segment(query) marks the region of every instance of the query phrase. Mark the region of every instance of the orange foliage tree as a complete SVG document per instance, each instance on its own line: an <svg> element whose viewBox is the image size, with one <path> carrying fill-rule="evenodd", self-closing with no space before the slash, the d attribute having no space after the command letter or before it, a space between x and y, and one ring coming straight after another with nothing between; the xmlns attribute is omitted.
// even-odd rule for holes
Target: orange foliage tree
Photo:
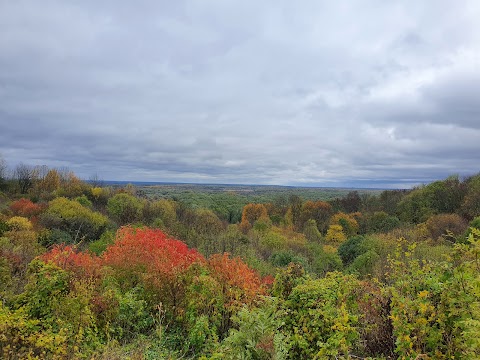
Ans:
<svg viewBox="0 0 480 360"><path fill-rule="evenodd" d="M216 279L221 286L224 305L222 316L222 324L219 330L221 335L226 333L231 325L231 316L238 311L245 305L249 306L253 305L260 295L265 295L265 286L256 272L248 267L239 257L231 258L228 253L212 255L209 259L207 265L210 270L210 276Z"/></svg>
<svg viewBox="0 0 480 360"><path fill-rule="evenodd" d="M211 275L219 281L223 285L228 305L239 307L243 305L251 305L258 296L264 294L262 286L262 281L256 272L248 267L239 257L231 258L227 252L223 254L216 254L211 256L208 261L208 267L211 271Z"/></svg>
<svg viewBox="0 0 480 360"><path fill-rule="evenodd" d="M300 230L303 230L303 227L307 221L311 219L315 220L319 231L324 233L327 230L328 222L333 213L332 205L323 201L317 201L315 202L311 201L307 201L303 204L300 218L301 220Z"/></svg>
<svg viewBox="0 0 480 360"><path fill-rule="evenodd" d="M243 209L242 216L242 220L240 225L240 229L245 233L248 232L256 221L260 219L267 219L268 217L267 209L264 204L255 204L251 203L246 205Z"/></svg>

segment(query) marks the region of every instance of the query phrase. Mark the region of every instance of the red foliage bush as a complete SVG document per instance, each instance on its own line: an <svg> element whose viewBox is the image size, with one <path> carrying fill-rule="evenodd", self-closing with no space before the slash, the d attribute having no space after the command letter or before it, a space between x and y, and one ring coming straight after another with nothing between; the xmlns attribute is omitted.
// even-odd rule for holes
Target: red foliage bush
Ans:
<svg viewBox="0 0 480 360"><path fill-rule="evenodd" d="M169 315L177 318L183 314L186 301L185 297L188 282L189 270L193 264L203 264L206 259L194 249L189 249L186 244L178 240L170 238L160 230L156 229L124 227L118 230L115 243L107 248L102 257L102 263L112 269L115 277L122 288L127 289L141 284L148 293L148 297L154 302L163 304L167 310Z"/></svg>
<svg viewBox="0 0 480 360"><path fill-rule="evenodd" d="M41 260L45 262L51 262L63 269L74 274L79 278L92 277L99 277L101 272L101 264L98 257L84 252L79 252L74 246L56 245L51 250L40 257Z"/></svg>
<svg viewBox="0 0 480 360"><path fill-rule="evenodd" d="M267 275L262 278L262 281L263 285L269 289L271 289L273 286L275 279L272 275Z"/></svg>
<svg viewBox="0 0 480 360"><path fill-rule="evenodd" d="M34 204L31 200L23 198L13 202L10 206L10 210L12 211L15 216L20 216L29 218L35 216L39 215L43 210L43 209L42 205Z"/></svg>
<svg viewBox="0 0 480 360"><path fill-rule="evenodd" d="M170 320L185 322L188 311L197 308L195 304L198 299L189 298L193 293L198 294L209 291L209 284L194 281L205 277L217 285L213 287L216 291L210 294L218 299L210 313L222 316L220 334L226 334L231 324L231 315L245 305L254 305L259 295L265 294L271 278L263 282L254 270L250 269L240 258L230 258L228 254L213 255L208 261L194 249L189 249L185 243L170 237L158 229L124 227L118 230L115 243L109 246L101 256L78 252L73 246L57 246L41 257L43 261L53 263L80 278L99 279L103 276L112 276L123 291L128 291L140 285L144 297L152 307L161 304ZM106 311L113 304L99 292L93 300L96 311ZM205 285L208 289L197 288Z"/></svg>
<svg viewBox="0 0 480 360"><path fill-rule="evenodd" d="M186 269L193 263L199 261L204 261L204 257L195 250L188 248L186 244L181 241L170 238L160 230L156 229L142 228L135 229L131 227L124 227L118 230L115 243L107 248L102 257L103 263L116 269L136 269L137 271L146 272L154 271L168 275L172 275Z"/></svg>

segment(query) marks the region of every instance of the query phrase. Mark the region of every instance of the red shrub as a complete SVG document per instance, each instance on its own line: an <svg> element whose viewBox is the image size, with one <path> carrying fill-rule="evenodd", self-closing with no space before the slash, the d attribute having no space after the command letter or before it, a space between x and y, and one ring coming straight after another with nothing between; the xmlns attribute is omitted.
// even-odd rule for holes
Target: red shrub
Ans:
<svg viewBox="0 0 480 360"><path fill-rule="evenodd" d="M146 291L145 296L151 305L162 304L170 319L177 321L185 321L188 308L197 308L193 305L199 298L188 298L195 293L202 294L204 289L209 296L218 296L219 301L214 303L220 308L211 309L211 313L222 314L221 334L226 334L229 328L231 315L245 305L252 305L258 299L258 295L265 294L266 285L272 281L267 278L263 284L260 277L239 258L231 258L226 254L213 255L208 261L194 249L189 249L186 244L178 240L170 238L159 229L124 227L117 231L116 241L99 257L87 253L77 252L73 246L57 246L40 258L46 262L50 261L79 277L99 279L101 274L110 274L123 290L127 291L139 285ZM95 311L109 308L111 300L99 293L94 298ZM209 284L197 280L207 273L211 281L216 284L214 293L209 293L210 289ZM192 289L199 286L207 288Z"/></svg>
<svg viewBox="0 0 480 360"><path fill-rule="evenodd" d="M19 216L25 217L29 218L40 214L43 209L41 205L35 204L30 200L28 199L23 198L18 200L11 203L10 208L14 215Z"/></svg>
<svg viewBox="0 0 480 360"><path fill-rule="evenodd" d="M167 275L171 275L187 268L193 263L199 261L204 261L204 257L195 250L189 249L186 244L178 240L169 238L162 230L145 228L136 229L129 227L124 227L118 230L115 243L107 248L102 257L104 264L118 269L129 268L134 268L139 271L145 272L156 271Z"/></svg>
<svg viewBox="0 0 480 360"><path fill-rule="evenodd" d="M240 307L245 304L250 305L256 300L258 295L264 294L265 292L260 279L256 272L248 267L240 258L230 258L228 253L212 255L208 261L208 266L211 271L211 275L215 278L223 285L224 293L226 297L227 306Z"/></svg>
<svg viewBox="0 0 480 360"><path fill-rule="evenodd" d="M5 249L0 249L0 259L5 259L13 274L17 274L21 272L24 267L25 267L23 263L22 258L20 255L16 254L12 251Z"/></svg>
<svg viewBox="0 0 480 360"><path fill-rule="evenodd" d="M262 282L264 286L268 289L271 289L275 280L275 278L271 275L267 275L262 278Z"/></svg>
<svg viewBox="0 0 480 360"><path fill-rule="evenodd" d="M191 265L205 263L205 258L195 250L188 248L186 244L178 240L169 238L166 234L157 229L124 227L118 231L115 243L107 248L102 257L103 264L109 266L113 271L120 285L124 288L132 288L140 282L155 300L162 303L166 308L173 311L169 314L178 317L183 313L187 283L188 271Z"/></svg>
<svg viewBox="0 0 480 360"><path fill-rule="evenodd" d="M74 273L78 278L91 277L99 277L101 268L100 259L94 255L83 252L78 252L76 248L72 246L56 245L48 252L40 257L44 262L52 262L56 265L65 270Z"/></svg>

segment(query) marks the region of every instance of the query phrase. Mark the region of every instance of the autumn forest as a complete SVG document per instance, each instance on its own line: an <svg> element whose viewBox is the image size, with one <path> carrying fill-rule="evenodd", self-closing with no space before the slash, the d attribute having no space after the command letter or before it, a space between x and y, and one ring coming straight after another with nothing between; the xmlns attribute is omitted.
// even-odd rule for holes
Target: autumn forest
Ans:
<svg viewBox="0 0 480 360"><path fill-rule="evenodd" d="M269 188L257 196L248 195L252 188L208 190L157 185L108 184L95 177L83 182L72 171L22 164L9 170L0 156L0 357L7 359L397 359L480 359L480 174L463 178L453 176L407 190L326 190Z"/></svg>

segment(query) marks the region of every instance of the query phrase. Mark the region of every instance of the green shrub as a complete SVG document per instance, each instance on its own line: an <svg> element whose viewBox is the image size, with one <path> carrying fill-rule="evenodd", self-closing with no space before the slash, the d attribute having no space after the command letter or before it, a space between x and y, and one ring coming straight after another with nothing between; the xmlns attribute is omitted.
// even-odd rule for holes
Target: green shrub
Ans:
<svg viewBox="0 0 480 360"><path fill-rule="evenodd" d="M304 226L303 233L307 239L311 242L319 243L322 239L322 235L318 229L317 222L313 219L311 219L306 222Z"/></svg>
<svg viewBox="0 0 480 360"><path fill-rule="evenodd" d="M143 206L141 201L136 197L126 193L117 194L108 200L107 207L108 212L120 225L124 225L134 223L138 221L141 217L142 211Z"/></svg>
<svg viewBox="0 0 480 360"><path fill-rule="evenodd" d="M75 201L79 202L81 205L85 207L91 209L93 205L92 203L84 193L83 195L76 198L75 197Z"/></svg>
<svg viewBox="0 0 480 360"><path fill-rule="evenodd" d="M480 297L478 291L480 284L480 268L477 263L480 252L480 231L474 229L466 244L455 244L453 256L445 262L423 261L414 258L415 244L407 245L402 239L394 256L390 260L390 270L388 274L389 288L391 295L391 316L394 336L396 337L396 353L401 358L470 359L478 359L480 355L480 342L478 336L480 329Z"/></svg>
<svg viewBox="0 0 480 360"><path fill-rule="evenodd" d="M349 273L354 273L362 277L364 277L368 275L372 275L380 257L378 253L373 250L367 250L367 251L358 256L354 260L347 269Z"/></svg>
<svg viewBox="0 0 480 360"><path fill-rule="evenodd" d="M279 315L282 320L280 331L285 337L285 343L288 350L288 358L297 359L347 358L354 345L359 338L359 333L357 328L358 320L355 292L359 287L359 283L356 277L335 272L329 274L324 278L316 280L308 280L294 288L283 305Z"/></svg>
<svg viewBox="0 0 480 360"><path fill-rule="evenodd" d="M309 244L308 248L309 266L309 270L320 276L323 276L329 272L333 271L337 271L342 269L342 261L337 252L327 252L323 249L321 245L315 244Z"/></svg>
<svg viewBox="0 0 480 360"><path fill-rule="evenodd" d="M348 265L352 263L358 256L365 252L365 248L364 243L365 237L358 235L360 236L355 236L348 239L340 245L338 249L338 253L344 265Z"/></svg>
<svg viewBox="0 0 480 360"><path fill-rule="evenodd" d="M69 274L55 265L51 263L46 264L39 260L34 260L29 264L28 271L28 281L25 287L25 292L20 295L17 301L19 305L24 306L29 316L33 318L40 319L52 318L54 303L62 296L68 293L69 287L68 287L70 278Z"/></svg>
<svg viewBox="0 0 480 360"><path fill-rule="evenodd" d="M150 312L146 301L142 299L141 290L142 289L134 288L124 293L116 292L115 297L118 305L117 312L110 325L116 338L123 341L131 340L140 334L145 334L152 330L154 324L154 320Z"/></svg>
<svg viewBox="0 0 480 360"><path fill-rule="evenodd" d="M290 263L295 263L300 264L305 267L307 264L307 260L301 256L297 255L290 251L278 251L280 252L275 252L270 256L269 260L272 264L273 265L279 267L284 267L288 265Z"/></svg>
<svg viewBox="0 0 480 360"><path fill-rule="evenodd" d="M255 359L259 360L277 358L281 358L281 349L276 349L274 339L276 330L278 326L278 321L275 316L276 306L272 300L268 300L258 308L252 309L244 308L237 313L233 318L235 326L230 332L228 337L222 343L224 356L228 359Z"/></svg>
<svg viewBox="0 0 480 360"><path fill-rule="evenodd" d="M38 242L43 246L47 248L55 244L73 244L73 240L71 236L68 232L57 229L48 230L48 229L39 233Z"/></svg>
<svg viewBox="0 0 480 360"><path fill-rule="evenodd" d="M50 229L58 229L67 232L72 238L75 243L83 239L90 241L98 238L107 226L108 218L99 213L86 208L76 201L61 197L51 201L48 208L45 213L41 215L41 221L44 226Z"/></svg>
<svg viewBox="0 0 480 360"><path fill-rule="evenodd" d="M88 250L93 253L97 255L101 254L105 251L108 246L114 243L115 236L115 232L110 230L108 230L103 233L102 234L98 240L91 242L88 246Z"/></svg>
<svg viewBox="0 0 480 360"><path fill-rule="evenodd" d="M284 299L288 298L294 287L305 282L307 278L305 274L305 270L303 268L300 264L290 263L287 268L283 269L276 275L272 290L272 295L280 298Z"/></svg>
<svg viewBox="0 0 480 360"><path fill-rule="evenodd" d="M3 235L5 232L10 230L10 226L6 223L8 222L2 221L0 219L0 237L3 236Z"/></svg>
<svg viewBox="0 0 480 360"><path fill-rule="evenodd" d="M388 215L386 212L379 211L381 212L374 212L368 219L367 225L368 229L367 230L374 233L378 232L382 232L384 233L392 230L400 225L400 220L395 216Z"/></svg>

